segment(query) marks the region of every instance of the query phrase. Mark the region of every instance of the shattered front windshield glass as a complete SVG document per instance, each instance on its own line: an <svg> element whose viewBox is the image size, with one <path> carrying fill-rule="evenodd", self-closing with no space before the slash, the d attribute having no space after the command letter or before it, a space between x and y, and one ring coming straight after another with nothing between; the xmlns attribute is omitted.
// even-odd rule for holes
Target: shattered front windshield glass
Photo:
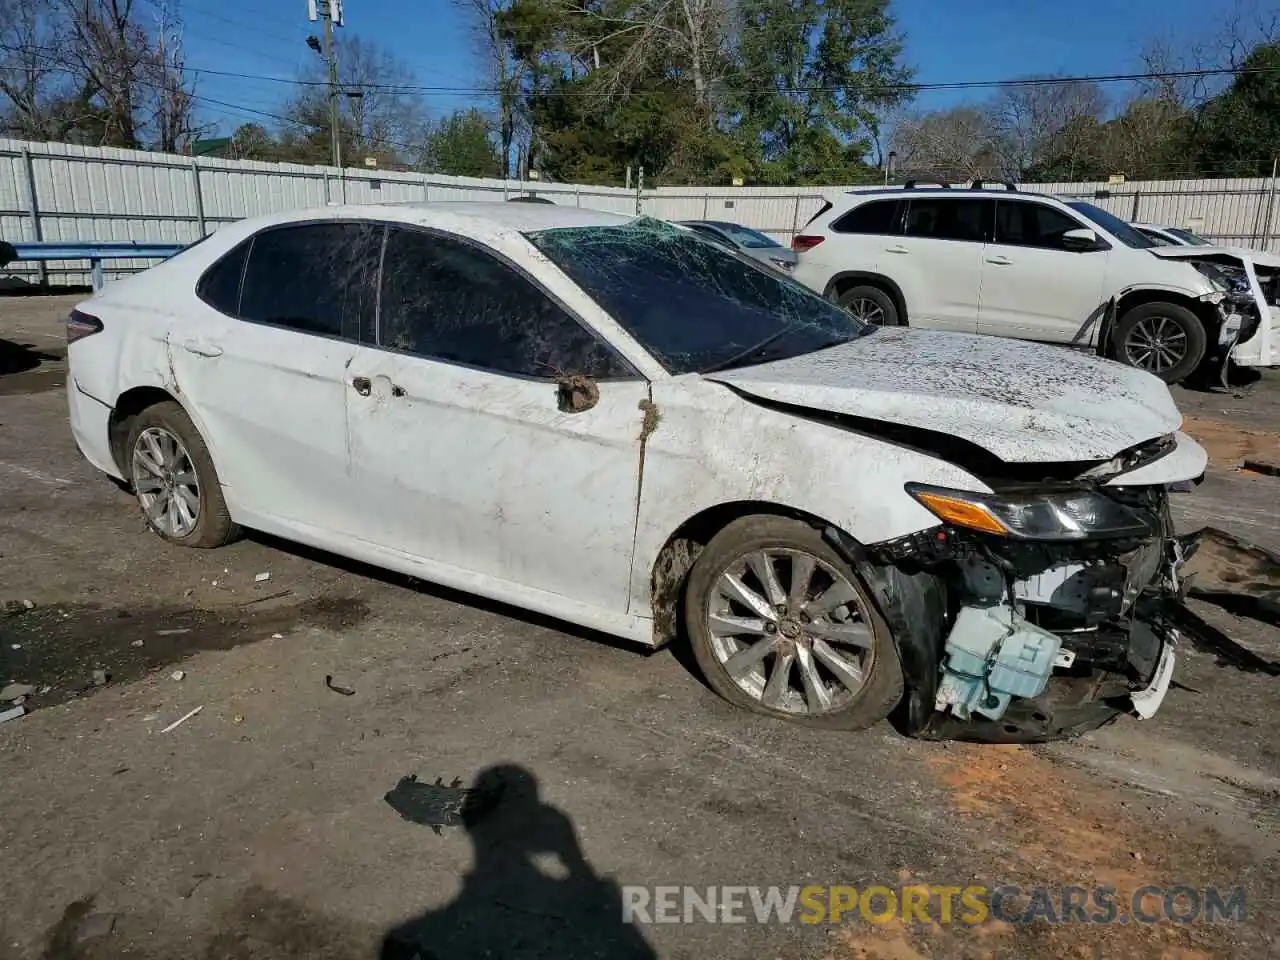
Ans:
<svg viewBox="0 0 1280 960"><path fill-rule="evenodd" d="M621 226L550 229L526 234L529 240L572 279L672 373L702 372L781 359L844 343L875 330L798 283L686 231L657 220L641 218Z"/></svg>

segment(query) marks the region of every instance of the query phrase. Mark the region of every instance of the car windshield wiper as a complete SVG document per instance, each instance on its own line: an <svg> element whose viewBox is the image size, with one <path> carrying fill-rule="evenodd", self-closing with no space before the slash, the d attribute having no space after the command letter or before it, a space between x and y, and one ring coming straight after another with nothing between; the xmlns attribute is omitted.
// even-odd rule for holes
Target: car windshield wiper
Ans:
<svg viewBox="0 0 1280 960"><path fill-rule="evenodd" d="M781 328L753 346L734 354L724 360L711 365L699 371L700 375L724 370L735 365L767 347L795 328L794 324Z"/></svg>

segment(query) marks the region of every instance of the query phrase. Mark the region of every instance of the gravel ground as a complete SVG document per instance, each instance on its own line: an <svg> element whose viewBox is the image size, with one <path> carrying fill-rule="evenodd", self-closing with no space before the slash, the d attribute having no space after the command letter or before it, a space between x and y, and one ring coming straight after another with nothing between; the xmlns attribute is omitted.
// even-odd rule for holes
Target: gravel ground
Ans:
<svg viewBox="0 0 1280 960"><path fill-rule="evenodd" d="M1035 749L908 742L886 725L855 735L813 732L740 714L705 689L680 648L651 655L599 635L257 536L212 553L168 547L145 530L129 497L80 459L66 425L60 321L72 299L0 299L0 603L0 681L31 684L30 714L0 726L0 958L337 958L414 956L402 944L431 940L438 956L771 958L1262 957L1280 952L1280 749L1276 745L1277 678L1220 664L1214 654L1186 649L1165 707L1152 721L1127 720L1074 742ZM1243 923L1055 924L886 922L623 924L620 885L902 885L1113 885L1123 905L1141 885L1244 888ZM1264 448L1280 435L1280 373L1233 393L1176 391L1191 428L1215 457L1208 481L1178 504L1183 528L1213 525L1280 551L1280 480L1238 469L1246 451ZM484 787L500 777L506 791L473 793L470 809L437 833L385 798L406 777ZM1197 611L1266 661L1280 660L1280 630L1200 602Z"/></svg>

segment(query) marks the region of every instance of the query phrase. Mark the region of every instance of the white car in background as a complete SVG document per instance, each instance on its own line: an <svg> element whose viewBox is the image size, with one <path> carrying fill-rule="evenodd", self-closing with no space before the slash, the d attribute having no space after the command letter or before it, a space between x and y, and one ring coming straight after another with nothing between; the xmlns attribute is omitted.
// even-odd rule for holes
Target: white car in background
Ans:
<svg viewBox="0 0 1280 960"><path fill-rule="evenodd" d="M1213 242L1202 237L1186 228L1138 222L1134 222L1130 225L1159 245L1187 246L1214 246Z"/></svg>
<svg viewBox="0 0 1280 960"><path fill-rule="evenodd" d="M1088 203L1005 189L924 187L909 181L907 186L854 191L826 204L792 241L801 258L794 276L869 323L995 335L1092 348L1172 382L1179 382L1215 353L1229 312L1221 307L1227 291L1219 281L1192 265L1151 256L1155 243L1120 219ZM1114 300L1114 324L1108 321Z"/></svg>
<svg viewBox="0 0 1280 960"><path fill-rule="evenodd" d="M711 686L730 702L766 715L833 728L864 728L899 707L908 733L1014 741L1053 738L1101 724L1126 708L1149 716L1170 684L1173 633L1161 611L1175 602L1180 555L1168 516L1168 490L1202 475L1206 453L1184 434L1168 389L1155 377L1103 360L1000 339L868 326L780 273L672 225L551 204L457 204L331 207L239 222L79 306L68 319L70 424L81 452L102 471L130 485L148 525L168 544L217 548L245 526L657 647L684 631Z"/></svg>

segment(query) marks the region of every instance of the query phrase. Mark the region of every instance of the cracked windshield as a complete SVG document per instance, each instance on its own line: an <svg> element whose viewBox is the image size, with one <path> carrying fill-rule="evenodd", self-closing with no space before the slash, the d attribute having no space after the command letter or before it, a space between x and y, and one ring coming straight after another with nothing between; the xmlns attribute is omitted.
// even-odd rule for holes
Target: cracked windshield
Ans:
<svg viewBox="0 0 1280 960"><path fill-rule="evenodd" d="M802 285L684 230L655 219L641 218L625 226L554 229L526 234L530 241L591 296L672 373L705 372L790 357L843 343L874 331Z"/></svg>

